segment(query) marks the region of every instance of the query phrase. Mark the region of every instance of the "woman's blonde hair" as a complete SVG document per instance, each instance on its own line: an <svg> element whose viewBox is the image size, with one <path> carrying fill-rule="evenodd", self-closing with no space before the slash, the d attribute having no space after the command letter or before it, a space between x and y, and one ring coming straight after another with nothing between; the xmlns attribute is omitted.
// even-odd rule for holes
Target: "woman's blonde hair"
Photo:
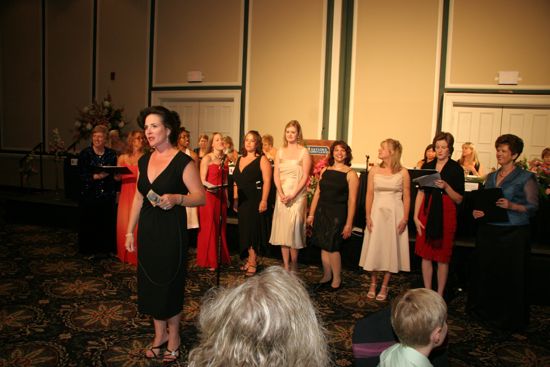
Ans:
<svg viewBox="0 0 550 367"><path fill-rule="evenodd" d="M386 144L389 150L391 155L390 160L390 168L393 173L399 172L402 168L401 160L402 152L402 146L399 141L394 139L389 138L381 142L381 145ZM383 161L380 165L380 167L385 167Z"/></svg>
<svg viewBox="0 0 550 367"><path fill-rule="evenodd" d="M320 324L313 304L302 282L294 275L277 266L268 268L255 277L249 279L239 286L223 289L212 289L204 297L199 318L200 344L189 353L189 367L226 367L249 366L262 367L275 366L298 367L322 367L329 366L330 360L324 331Z"/></svg>
<svg viewBox="0 0 550 367"><path fill-rule="evenodd" d="M136 138L137 135L142 135L140 136L145 137L143 130L133 130L128 134L127 138L127 142L125 152L126 154L131 155L133 152L133 142ZM142 140L143 142L141 152L142 153L144 152L146 148L146 144L143 138Z"/></svg>
<svg viewBox="0 0 550 367"><path fill-rule="evenodd" d="M466 142L462 144L462 149L467 148L471 148L472 152L474 166L479 164L479 161L477 151L475 148L474 144L470 142ZM463 165L465 160L463 156L462 155L458 162L461 165Z"/></svg>
<svg viewBox="0 0 550 367"><path fill-rule="evenodd" d="M286 129L290 127L294 127L296 129L297 133L297 144L304 146L305 146L302 133L302 129L300 123L296 120L290 120L285 126L283 134L283 146L286 147L288 146L288 142L286 138Z"/></svg>

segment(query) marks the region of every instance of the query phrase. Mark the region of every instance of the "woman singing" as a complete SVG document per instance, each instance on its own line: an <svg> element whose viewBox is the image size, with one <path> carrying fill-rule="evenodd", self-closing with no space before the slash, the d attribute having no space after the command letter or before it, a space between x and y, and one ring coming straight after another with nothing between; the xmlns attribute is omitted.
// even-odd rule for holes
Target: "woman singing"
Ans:
<svg viewBox="0 0 550 367"><path fill-rule="evenodd" d="M245 135L241 156L237 161L233 176L235 184L234 189L234 207L239 219L239 235L240 251L248 253L247 263L241 268L248 277L256 273L259 250L265 247L269 238L267 218L265 214L268 207L268 197L270 190L272 174L271 165L261 150L261 139L258 131L252 130Z"/></svg>
<svg viewBox="0 0 550 367"><path fill-rule="evenodd" d="M305 222L307 202L305 192L305 188L311 168L311 157L307 149L304 145L301 127L298 121L292 120L286 124L284 132L284 146L277 151L274 169L274 180L277 191L277 197L273 217L271 236L269 242L273 245L281 247L284 268L288 271L296 271L298 264L298 250L305 247Z"/></svg>
<svg viewBox="0 0 550 367"><path fill-rule="evenodd" d="M310 214L307 218L307 223L313 226L312 243L316 246L321 248L321 257L323 268L323 276L317 285L318 289L329 286L331 291L336 291L340 289L342 281L341 276L341 261L340 250L344 240L351 236L353 219L355 212L359 182L357 175L350 167L352 158L351 149L344 141L335 141L330 148L328 160L329 166L323 171L311 204Z"/></svg>
<svg viewBox="0 0 550 367"><path fill-rule="evenodd" d="M219 186L217 188L207 189L206 196L206 205L199 208L199 221L200 225L197 242L197 265L213 271L218 267L218 240L221 235L221 263L230 263L230 257L226 239L227 202L226 188L218 188L221 185L227 182L228 172L228 162L224 153L224 147L223 136L219 133L213 133L210 140L209 147L209 152L202 158L200 166L200 177L203 184L207 187ZM220 213L222 223L220 224Z"/></svg>
<svg viewBox="0 0 550 367"><path fill-rule="evenodd" d="M402 147L399 141L392 139L385 139L380 146L378 156L382 162L370 170L368 176L366 200L366 228L359 265L371 273L371 283L366 297L382 301L386 300L388 293L388 287L391 274L401 271L410 271L409 246L407 227L410 204L410 177L407 169L401 166ZM376 296L377 282L376 270L384 273L380 292Z"/></svg>
<svg viewBox="0 0 550 367"><path fill-rule="evenodd" d="M416 226L417 234L415 253L422 258L422 274L425 288L432 289L433 261L437 262L437 292L443 296L448 276L449 266L456 229L456 205L462 203L464 191L464 171L458 163L450 158L453 152L454 137L450 133L440 132L434 137L433 142L436 153L436 159L423 165L422 169L434 169L441 174L441 179L435 181L435 187L421 187L418 192L415 203L414 220Z"/></svg>
<svg viewBox="0 0 550 367"><path fill-rule="evenodd" d="M183 303L188 239L186 225L186 206L204 205L205 194L195 165L190 157L177 150L176 145L180 122L178 114L159 105L143 109L138 118L139 125L144 128L146 137L154 152L146 154L138 161L139 175L126 235L126 249L130 252L135 251L134 236L134 228L139 220L138 233L139 250L138 255L138 308L140 313L152 315L154 320L155 336L151 345L146 351L146 358L161 358L164 363L171 363L180 357L180 340L179 329Z"/></svg>
<svg viewBox="0 0 550 367"><path fill-rule="evenodd" d="M496 223L480 223L477 233L472 273L473 277L469 290L468 311L483 320L502 329L517 330L526 328L529 318L529 305L527 293L527 276L530 252L529 238L530 232L529 218L534 214L538 206L538 186L533 173L516 166L515 162L523 150L523 140L513 134L504 134L495 141L497 163L501 166L498 170L489 174L487 178L485 188L502 188L503 197L497 200L495 205L506 210L508 221ZM473 215L476 219L485 217L485 212L478 210L474 210Z"/></svg>

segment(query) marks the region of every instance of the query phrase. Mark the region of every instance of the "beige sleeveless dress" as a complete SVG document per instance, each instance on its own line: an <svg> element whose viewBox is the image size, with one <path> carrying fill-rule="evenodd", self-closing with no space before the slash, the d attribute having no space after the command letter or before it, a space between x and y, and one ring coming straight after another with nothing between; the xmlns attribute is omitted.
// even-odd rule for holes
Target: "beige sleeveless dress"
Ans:
<svg viewBox="0 0 550 367"><path fill-rule="evenodd" d="M305 187L291 202L286 205L281 202L279 196L277 195L273 216L271 235L269 242L273 245L280 246L285 246L297 249L300 249L306 246L306 229L305 222L307 206L306 192ZM279 160L279 176L282 189L284 193L292 193L295 189L302 178L304 174L302 166L302 161L306 148L303 147L298 159L287 159L282 156L283 149L279 149L277 152Z"/></svg>

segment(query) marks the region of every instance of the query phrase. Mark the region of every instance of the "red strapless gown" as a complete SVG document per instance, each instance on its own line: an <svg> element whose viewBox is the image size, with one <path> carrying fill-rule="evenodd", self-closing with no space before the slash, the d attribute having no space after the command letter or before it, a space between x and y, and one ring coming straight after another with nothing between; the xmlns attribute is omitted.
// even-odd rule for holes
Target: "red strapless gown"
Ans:
<svg viewBox="0 0 550 367"><path fill-rule="evenodd" d="M131 253L126 250L125 245L128 221L134 196L136 189L136 183L138 171L138 166L126 165L132 172L132 174L122 175L121 188L118 205L117 220L117 256L121 261L135 265L137 264L137 224L134 231L134 242L136 250Z"/></svg>
<svg viewBox="0 0 550 367"><path fill-rule="evenodd" d="M220 205L220 194L216 193L206 192L206 204L199 207L199 230L197 242L197 265L201 267L205 267L214 269L217 268L217 248L219 229L220 207L222 211L222 223L221 236L222 240L221 247L221 257L222 263L230 263L230 257L226 239L226 223L227 207L226 190L221 190L221 195L222 205ZM221 185L221 173L220 166L215 164L209 164L206 180L215 185ZM222 176L227 179L228 169L226 165Z"/></svg>

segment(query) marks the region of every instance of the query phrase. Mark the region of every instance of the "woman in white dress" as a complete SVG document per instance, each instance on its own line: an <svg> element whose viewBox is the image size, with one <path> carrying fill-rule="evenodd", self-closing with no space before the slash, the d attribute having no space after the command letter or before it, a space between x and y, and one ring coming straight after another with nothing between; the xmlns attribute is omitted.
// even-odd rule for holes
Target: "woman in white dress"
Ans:
<svg viewBox="0 0 550 367"><path fill-rule="evenodd" d="M194 151L189 148L190 142L190 132L183 127L182 127L179 134L177 143L178 149L192 158L197 168L199 168L199 160L198 156ZM197 207L186 207L187 219L187 229L194 229L192 233L192 238L191 242L196 245L196 229L199 228L198 209Z"/></svg>
<svg viewBox="0 0 550 367"><path fill-rule="evenodd" d="M407 226L410 203L410 177L406 168L401 166L402 147L398 140L386 139L380 145L378 157L382 162L371 169L368 175L366 201L366 228L359 265L371 272L371 282L367 297L382 301L386 300L388 293L388 286L391 274L401 271L410 271L409 246ZM376 271L384 272L383 280L380 292L376 296L377 282L377 276Z"/></svg>
<svg viewBox="0 0 550 367"><path fill-rule="evenodd" d="M284 146L276 152L274 170L274 180L277 191L277 196L273 218L271 236L269 241L272 245L281 246L284 268L288 271L297 271L298 250L306 246L305 224L307 205L306 193L305 189L312 163L310 155L304 145L301 127L298 121L292 120L286 124L284 132Z"/></svg>

